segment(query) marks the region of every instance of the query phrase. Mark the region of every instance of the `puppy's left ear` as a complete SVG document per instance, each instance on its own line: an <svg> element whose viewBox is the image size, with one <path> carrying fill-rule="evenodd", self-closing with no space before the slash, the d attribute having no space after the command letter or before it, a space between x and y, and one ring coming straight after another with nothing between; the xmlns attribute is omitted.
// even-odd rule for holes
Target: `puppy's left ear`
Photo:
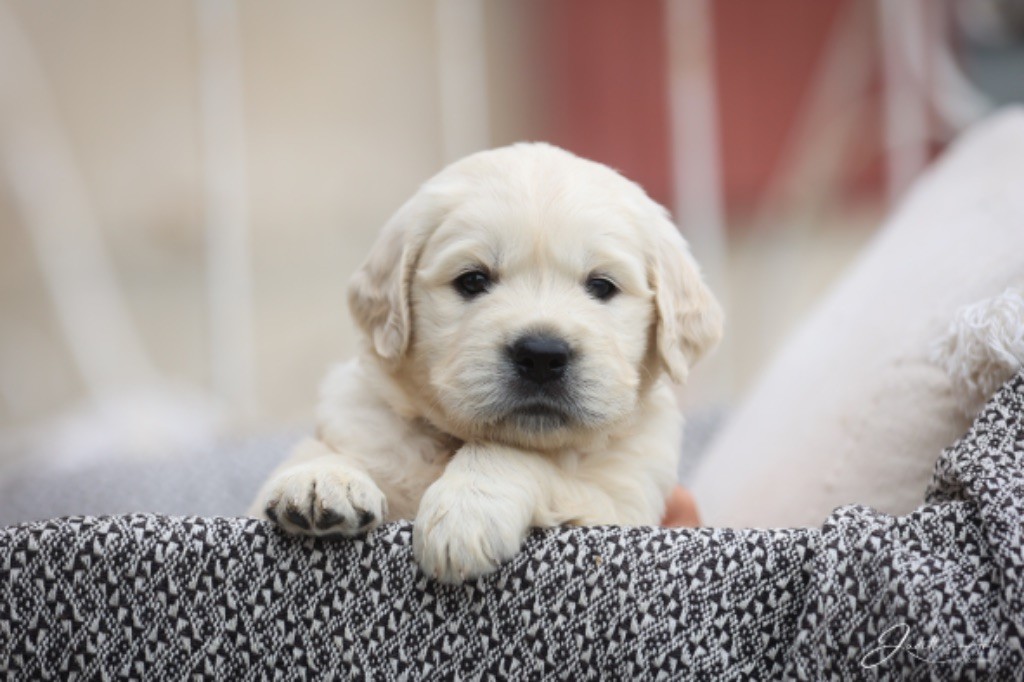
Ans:
<svg viewBox="0 0 1024 682"><path fill-rule="evenodd" d="M673 381L680 383L685 381L693 364L720 341L723 331L723 314L720 306L702 279L699 269L690 252L687 244L667 216L663 215L655 228L658 233L657 246L651 258L651 278L657 315L656 340L658 353L664 367Z"/></svg>

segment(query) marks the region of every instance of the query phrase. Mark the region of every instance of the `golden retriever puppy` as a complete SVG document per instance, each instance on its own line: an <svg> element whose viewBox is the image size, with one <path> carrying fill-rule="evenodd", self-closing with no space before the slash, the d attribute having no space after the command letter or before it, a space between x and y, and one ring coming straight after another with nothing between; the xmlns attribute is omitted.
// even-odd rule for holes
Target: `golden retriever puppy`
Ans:
<svg viewBox="0 0 1024 682"><path fill-rule="evenodd" d="M360 358L332 369L323 384L316 436L303 441L265 483L251 510L290 532L315 536L363 534L390 519L414 519L414 555L427 575L450 583L488 574L518 551L529 529L567 524L657 525L675 481L682 423L669 381L683 382L691 365L721 337L721 310L704 283L685 243L663 209L634 184L607 167L546 144L519 144L474 154L451 165L429 181L390 219L349 289L350 309L366 340Z"/></svg>

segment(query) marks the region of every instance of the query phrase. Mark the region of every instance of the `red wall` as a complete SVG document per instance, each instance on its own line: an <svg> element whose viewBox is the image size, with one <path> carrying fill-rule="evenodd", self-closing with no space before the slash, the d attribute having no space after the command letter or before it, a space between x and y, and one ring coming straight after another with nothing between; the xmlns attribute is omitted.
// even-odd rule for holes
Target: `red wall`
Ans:
<svg viewBox="0 0 1024 682"><path fill-rule="evenodd" d="M643 185L657 200L670 204L671 175L667 84L667 49L664 25L664 4L659 0L549 0L541 5L537 18L542 53L535 81L540 85L545 129L542 137L582 155L607 163ZM712 1L721 155L725 196L732 208L756 203L775 170L837 18L846 3L858 0L716 0ZM851 189L875 191L878 185L878 143L877 116L873 113L867 125L853 176L845 179Z"/></svg>
<svg viewBox="0 0 1024 682"><path fill-rule="evenodd" d="M816 70L840 7L847 0L788 0L784 3L759 0L720 0L714 3L716 77L719 85L718 99L724 191L731 204L747 204L756 201L776 167Z"/></svg>
<svg viewBox="0 0 1024 682"><path fill-rule="evenodd" d="M642 185L657 201L670 202L670 163L666 60L662 7L660 0L551 0L542 6L539 26L544 32L544 73L539 74L547 129L545 138L583 156L606 163Z"/></svg>

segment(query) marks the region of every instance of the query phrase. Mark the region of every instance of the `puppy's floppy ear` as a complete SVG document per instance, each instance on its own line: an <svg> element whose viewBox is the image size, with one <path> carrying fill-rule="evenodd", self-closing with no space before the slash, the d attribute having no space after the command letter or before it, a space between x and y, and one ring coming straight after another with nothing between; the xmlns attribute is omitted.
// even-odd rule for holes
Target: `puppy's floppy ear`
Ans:
<svg viewBox="0 0 1024 682"><path fill-rule="evenodd" d="M409 345L411 332L410 297L409 290L419 255L431 229L432 212L424 208L422 197L414 196L386 224L366 260L350 281L348 289L349 306L354 319L369 338L373 352L386 361L396 361L404 355Z"/></svg>
<svg viewBox="0 0 1024 682"><path fill-rule="evenodd" d="M654 290L657 319L655 339L659 356L666 370L674 382L681 383L687 378L690 368L697 360L718 343L723 333L723 315L719 304L703 281L698 267L685 241L662 209L656 228L657 237L651 260L651 282Z"/></svg>

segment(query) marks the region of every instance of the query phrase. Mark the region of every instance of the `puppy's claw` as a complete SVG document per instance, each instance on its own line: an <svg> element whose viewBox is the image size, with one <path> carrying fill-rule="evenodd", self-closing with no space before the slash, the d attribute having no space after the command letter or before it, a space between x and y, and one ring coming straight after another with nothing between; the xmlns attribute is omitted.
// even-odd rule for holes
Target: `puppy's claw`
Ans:
<svg viewBox="0 0 1024 682"><path fill-rule="evenodd" d="M367 475L336 463L310 462L284 471L269 482L267 488L269 501L264 507L265 516L289 533L326 537L339 535L353 537L371 532L385 518L387 507L384 495Z"/></svg>
<svg viewBox="0 0 1024 682"><path fill-rule="evenodd" d="M367 510L360 510L358 519L360 527L366 527L373 523L377 519L374 513Z"/></svg>
<svg viewBox="0 0 1024 682"><path fill-rule="evenodd" d="M307 517L294 505L290 505L286 507L285 514L285 518L291 523L303 530L309 530L311 526Z"/></svg>
<svg viewBox="0 0 1024 682"><path fill-rule="evenodd" d="M328 509L322 508L315 521L316 528L322 530L327 530L337 525L342 525L345 521L345 517L337 512L333 509Z"/></svg>

